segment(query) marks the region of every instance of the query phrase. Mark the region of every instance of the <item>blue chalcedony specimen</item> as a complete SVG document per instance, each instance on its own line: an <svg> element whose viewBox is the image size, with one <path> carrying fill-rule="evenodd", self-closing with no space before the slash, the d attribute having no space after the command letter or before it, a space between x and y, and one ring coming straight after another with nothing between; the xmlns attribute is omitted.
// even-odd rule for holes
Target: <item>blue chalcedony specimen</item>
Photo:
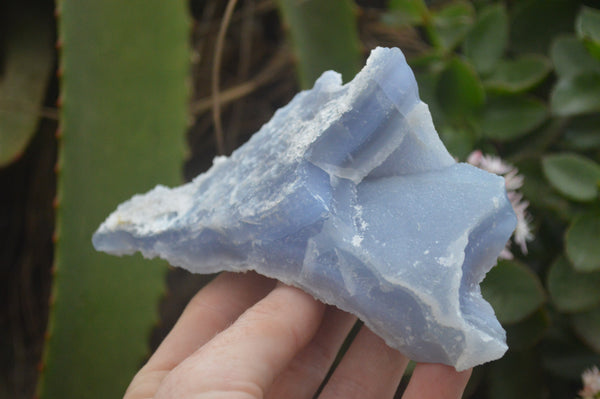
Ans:
<svg viewBox="0 0 600 399"><path fill-rule="evenodd" d="M354 314L390 345L416 361L445 363L461 370L501 357L507 348L504 333L490 305L481 297L479 285L515 228L516 219L505 192L503 179L471 166L456 163L438 138L427 105L420 101L414 76L399 49L374 49L364 69L349 83L342 86L340 75L329 70L320 77L312 90L301 92L230 157L217 157L211 169L187 184L173 189L159 186L120 205L99 228L92 239L96 249L118 255L140 252L147 257L160 257L196 273L251 270L298 287L327 303Z"/></svg>

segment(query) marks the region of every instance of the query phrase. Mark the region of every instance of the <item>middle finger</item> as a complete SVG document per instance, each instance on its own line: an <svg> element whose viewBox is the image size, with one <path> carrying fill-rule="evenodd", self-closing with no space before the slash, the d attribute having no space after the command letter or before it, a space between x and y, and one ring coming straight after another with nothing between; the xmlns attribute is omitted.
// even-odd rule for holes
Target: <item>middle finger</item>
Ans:
<svg viewBox="0 0 600 399"><path fill-rule="evenodd" d="M288 366L277 378L265 398L282 398L293 399L312 398L329 370L342 343L356 321L356 317L332 306L328 306L325 312L322 323L312 340L303 350L299 352Z"/></svg>

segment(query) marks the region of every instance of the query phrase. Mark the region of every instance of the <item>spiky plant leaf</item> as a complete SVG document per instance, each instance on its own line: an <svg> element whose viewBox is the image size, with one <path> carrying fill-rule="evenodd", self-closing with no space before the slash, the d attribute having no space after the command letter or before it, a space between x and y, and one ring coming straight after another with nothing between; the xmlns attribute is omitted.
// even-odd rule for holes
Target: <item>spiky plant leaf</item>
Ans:
<svg viewBox="0 0 600 399"><path fill-rule="evenodd" d="M61 128L63 137L60 148L57 227L56 270L49 327L49 340L44 358L44 369L39 390L41 398L115 398L121 396L147 352L147 338L156 318L156 306L163 289L164 263L150 263L139 258L115 258L95 252L90 242L93 231L116 205L136 192L148 190L157 183L174 184L178 182L183 155L183 135L186 124L186 84L188 53L187 46L188 21L185 1L101 0L59 1L59 39L62 44Z"/></svg>

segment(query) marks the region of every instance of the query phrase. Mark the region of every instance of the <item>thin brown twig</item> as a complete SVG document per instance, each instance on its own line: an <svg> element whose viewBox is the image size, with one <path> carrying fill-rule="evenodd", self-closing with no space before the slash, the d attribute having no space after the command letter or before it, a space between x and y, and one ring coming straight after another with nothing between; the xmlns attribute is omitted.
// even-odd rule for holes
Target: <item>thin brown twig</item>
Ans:
<svg viewBox="0 0 600 399"><path fill-rule="evenodd" d="M288 52L284 50L280 50L258 74L251 79L239 85L224 90L219 93L219 105L221 106L248 95L263 85L267 83L276 76L278 71L291 62L291 58ZM209 110L214 107L214 96L200 99L191 103L191 113L196 115Z"/></svg>
<svg viewBox="0 0 600 399"><path fill-rule="evenodd" d="M221 117L220 89L219 87L221 63L225 37L237 0L229 0L219 29L213 61L212 80L212 101L213 105L212 110L213 120L218 154L225 154L225 145L222 128Z"/></svg>
<svg viewBox="0 0 600 399"><path fill-rule="evenodd" d="M243 7L243 18L241 22L240 36L239 41L239 59L237 75L238 82L242 82L247 80L249 75L251 60L253 40L254 20L254 0L245 0ZM241 116L244 110L244 101L239 101L235 103L230 121L230 127L228 130L227 141L226 145L231 148L232 144L235 145L242 120Z"/></svg>
<svg viewBox="0 0 600 399"><path fill-rule="evenodd" d="M276 9L275 3L271 0L264 0L260 1L257 1L254 7L254 14L255 16L264 14L272 11ZM206 34L210 34L213 30L212 25L214 25L214 20L213 22L211 17L207 19L203 18L198 23L198 29ZM244 18L244 10L240 10L233 12L230 23L233 24Z"/></svg>

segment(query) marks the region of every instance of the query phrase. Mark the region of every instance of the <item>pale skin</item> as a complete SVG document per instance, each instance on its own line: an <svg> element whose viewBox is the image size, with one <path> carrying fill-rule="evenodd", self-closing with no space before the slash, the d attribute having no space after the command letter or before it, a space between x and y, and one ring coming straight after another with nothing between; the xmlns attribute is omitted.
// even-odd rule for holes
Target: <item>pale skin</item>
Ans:
<svg viewBox="0 0 600 399"><path fill-rule="evenodd" d="M133 379L123 399L247 399L270 398L308 399L313 397L327 373L342 343L356 320L354 316L323 304L304 292L252 273L241 274L223 273L195 295L172 330L146 364ZM319 399L393 398L395 392L409 360L397 351L389 347L366 327L362 327L355 339L320 395ZM443 399L460 398L472 371L457 372L450 366L422 363L417 365L402 399Z"/></svg>

